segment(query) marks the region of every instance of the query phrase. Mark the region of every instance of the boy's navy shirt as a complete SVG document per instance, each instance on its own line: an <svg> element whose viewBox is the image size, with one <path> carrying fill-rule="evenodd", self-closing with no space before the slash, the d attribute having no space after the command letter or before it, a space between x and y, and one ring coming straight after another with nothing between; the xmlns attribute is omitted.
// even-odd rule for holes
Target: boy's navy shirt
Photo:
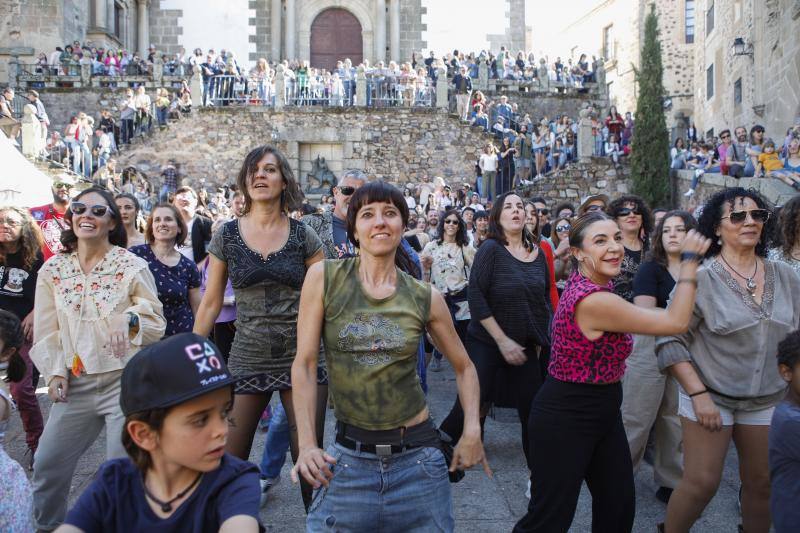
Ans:
<svg viewBox="0 0 800 533"><path fill-rule="evenodd" d="M128 457L108 461L102 465L93 481L81 495L64 522L79 528L87 533L114 531L119 532L169 532L216 533L227 519L240 515L252 516L259 522L259 531L265 531L259 520L259 471L256 466L225 453L217 469L204 474L194 492L167 518L160 518L153 512L145 496L142 473Z"/></svg>
<svg viewBox="0 0 800 533"><path fill-rule="evenodd" d="M769 433L769 463L771 483L771 498L770 505L774 528L776 533L795 533L800 531L800 465L800 407L786 400L778 405L774 412Z"/></svg>

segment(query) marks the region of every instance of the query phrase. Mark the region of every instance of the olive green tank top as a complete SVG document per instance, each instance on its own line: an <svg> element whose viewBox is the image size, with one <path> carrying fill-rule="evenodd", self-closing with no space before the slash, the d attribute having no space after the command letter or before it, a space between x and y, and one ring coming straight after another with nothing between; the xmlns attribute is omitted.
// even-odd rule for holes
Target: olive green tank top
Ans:
<svg viewBox="0 0 800 533"><path fill-rule="evenodd" d="M337 419L345 423L369 430L382 430L396 428L422 411L426 404L425 399L416 370L420 337L424 332L429 317L431 294L430 286L417 280L398 269L396 292L385 299L375 299L365 293L358 276L359 257L325 261L324 325L323 334L329 378L329 390L333 400Z"/></svg>

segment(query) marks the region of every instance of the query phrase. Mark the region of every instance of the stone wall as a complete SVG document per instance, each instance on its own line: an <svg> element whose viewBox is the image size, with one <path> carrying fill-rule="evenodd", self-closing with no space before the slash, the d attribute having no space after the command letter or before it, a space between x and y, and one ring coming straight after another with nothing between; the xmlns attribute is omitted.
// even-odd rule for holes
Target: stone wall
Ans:
<svg viewBox="0 0 800 533"><path fill-rule="evenodd" d="M541 196L547 199L551 205L564 201L570 201L577 206L583 198L591 194L605 194L612 198L628 193L630 189L630 175L628 166L616 167L607 158L597 157L592 157L590 161L585 163L579 162L570 164L566 169L557 172L541 181L525 188L524 193L527 197Z"/></svg>
<svg viewBox="0 0 800 533"><path fill-rule="evenodd" d="M552 119L565 114L577 121L579 116L579 112L585 104L591 105L603 115L607 112L608 100L596 94L587 93L575 94L566 94L550 93L546 95L538 94L529 94L521 92L491 94L490 99L495 100L502 94L507 94L510 104L518 104L518 111L521 116L528 114L535 122L545 116Z"/></svg>
<svg viewBox="0 0 800 533"><path fill-rule="evenodd" d="M685 197L684 193L689 189L694 172L690 170L672 171L672 179L673 193L678 206L691 212L710 198L715 193L727 188L740 187L757 191L769 202L774 205L782 205L797 194L793 189L776 179L754 178L742 178L738 179L718 174L704 174L696 191L692 197Z"/></svg>
<svg viewBox="0 0 800 533"><path fill-rule="evenodd" d="M161 6L161 0L150 0L149 9L149 32L150 42L138 48L146 48L151 44L155 45L157 50L161 53L171 55L179 52L181 47L179 43L180 37L183 33L183 28L181 25L182 9L167 9ZM191 54L193 50L186 50L187 54ZM208 50L204 49L204 53Z"/></svg>
<svg viewBox="0 0 800 533"><path fill-rule="evenodd" d="M307 144L326 145L341 144L342 168L362 168L372 177L400 184L417 180L426 172L431 176L441 175L452 182L474 181L474 169L480 147L484 145L488 137L477 129L467 127L445 113L432 109L288 108L279 112L265 108L204 108L194 112L189 118L173 124L167 130L155 132L146 143L133 146L118 157L122 165L134 165L151 177L159 175L161 166L173 158L177 163L186 182L191 185L232 183L246 154L253 147L269 142L273 131L278 133L278 145L286 154L295 173L299 170L302 147ZM306 176L298 176L299 181L305 186Z"/></svg>

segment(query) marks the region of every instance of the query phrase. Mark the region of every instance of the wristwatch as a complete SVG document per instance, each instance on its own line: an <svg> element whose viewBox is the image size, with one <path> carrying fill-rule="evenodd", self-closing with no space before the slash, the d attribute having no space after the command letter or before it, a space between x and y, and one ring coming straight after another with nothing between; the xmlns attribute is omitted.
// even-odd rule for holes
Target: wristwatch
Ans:
<svg viewBox="0 0 800 533"><path fill-rule="evenodd" d="M128 312L129 319L128 323L129 329L129 334L137 334L139 330L139 318L137 314L130 312Z"/></svg>

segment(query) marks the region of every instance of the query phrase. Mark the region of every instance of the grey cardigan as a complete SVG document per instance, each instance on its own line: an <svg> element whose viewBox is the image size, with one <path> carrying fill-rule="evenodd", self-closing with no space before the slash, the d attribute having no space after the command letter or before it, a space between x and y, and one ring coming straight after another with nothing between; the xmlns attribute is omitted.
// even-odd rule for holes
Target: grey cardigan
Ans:
<svg viewBox="0 0 800 533"><path fill-rule="evenodd" d="M765 260L765 286L760 307L717 260L709 260L697 273L698 287L696 301L688 331L684 334L656 338L656 350L659 367L662 372L678 362L690 361L717 404L735 410L758 410L776 405L785 396L786 384L778 373L776 357L778 343L800 326L800 276L784 263Z"/></svg>

